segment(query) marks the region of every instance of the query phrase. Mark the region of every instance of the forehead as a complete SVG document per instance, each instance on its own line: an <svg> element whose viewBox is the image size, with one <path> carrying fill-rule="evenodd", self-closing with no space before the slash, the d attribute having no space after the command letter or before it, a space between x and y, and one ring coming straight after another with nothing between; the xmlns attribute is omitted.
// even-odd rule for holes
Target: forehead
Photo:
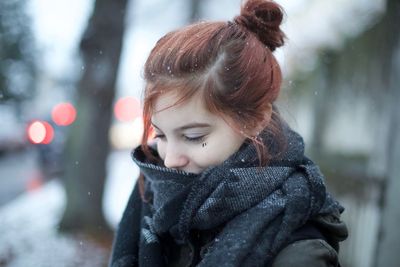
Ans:
<svg viewBox="0 0 400 267"><path fill-rule="evenodd" d="M220 117L210 113L206 107L202 98L198 93L188 99L179 103L177 103L180 99L176 92L172 91L159 96L155 102L152 119L152 122L158 126L167 126L172 124L176 125L180 125L189 122L204 122L212 124L213 122L217 122Z"/></svg>

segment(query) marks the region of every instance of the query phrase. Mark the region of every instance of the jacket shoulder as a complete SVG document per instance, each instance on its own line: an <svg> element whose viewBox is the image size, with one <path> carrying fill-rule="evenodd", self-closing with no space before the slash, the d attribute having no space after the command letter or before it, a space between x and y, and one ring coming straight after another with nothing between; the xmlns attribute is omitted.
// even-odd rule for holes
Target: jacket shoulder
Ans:
<svg viewBox="0 0 400 267"><path fill-rule="evenodd" d="M338 260L338 255L335 249L331 246L324 240L320 239L307 239L305 240L301 240L290 244L281 250L275 258L271 266L272 267L285 267L289 266L294 267L302 267L306 266L313 267L336 267L340 266Z"/></svg>

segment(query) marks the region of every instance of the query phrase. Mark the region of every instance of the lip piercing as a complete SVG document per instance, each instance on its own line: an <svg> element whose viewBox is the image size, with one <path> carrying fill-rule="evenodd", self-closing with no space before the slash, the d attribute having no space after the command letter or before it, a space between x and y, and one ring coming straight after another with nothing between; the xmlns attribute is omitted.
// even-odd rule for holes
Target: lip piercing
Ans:
<svg viewBox="0 0 400 267"><path fill-rule="evenodd" d="M205 147L207 144L208 143L202 143L202 147Z"/></svg>

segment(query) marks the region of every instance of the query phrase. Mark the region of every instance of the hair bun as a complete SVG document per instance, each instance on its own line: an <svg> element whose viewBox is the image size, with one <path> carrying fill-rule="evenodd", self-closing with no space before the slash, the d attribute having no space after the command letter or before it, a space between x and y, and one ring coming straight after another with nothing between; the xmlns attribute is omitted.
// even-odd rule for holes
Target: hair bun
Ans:
<svg viewBox="0 0 400 267"><path fill-rule="evenodd" d="M242 25L250 31L256 34L261 42L265 44L272 52L278 47L282 46L284 43L285 34L281 31L280 26L283 19L283 11L281 7L276 3L272 1L264 0L249 0L241 7L241 11L240 15L235 17L234 20L237 24Z"/></svg>

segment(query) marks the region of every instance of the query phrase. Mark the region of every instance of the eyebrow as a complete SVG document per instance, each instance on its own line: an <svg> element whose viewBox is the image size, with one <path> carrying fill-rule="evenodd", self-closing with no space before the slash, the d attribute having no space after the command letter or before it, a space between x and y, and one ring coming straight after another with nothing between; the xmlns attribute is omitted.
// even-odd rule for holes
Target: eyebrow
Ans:
<svg viewBox="0 0 400 267"><path fill-rule="evenodd" d="M206 123L202 123L194 122L195 123L190 123L179 127L174 129L174 131L180 131L195 128L207 128L211 127L211 125ZM161 129L152 122L150 123L157 129L161 131Z"/></svg>

